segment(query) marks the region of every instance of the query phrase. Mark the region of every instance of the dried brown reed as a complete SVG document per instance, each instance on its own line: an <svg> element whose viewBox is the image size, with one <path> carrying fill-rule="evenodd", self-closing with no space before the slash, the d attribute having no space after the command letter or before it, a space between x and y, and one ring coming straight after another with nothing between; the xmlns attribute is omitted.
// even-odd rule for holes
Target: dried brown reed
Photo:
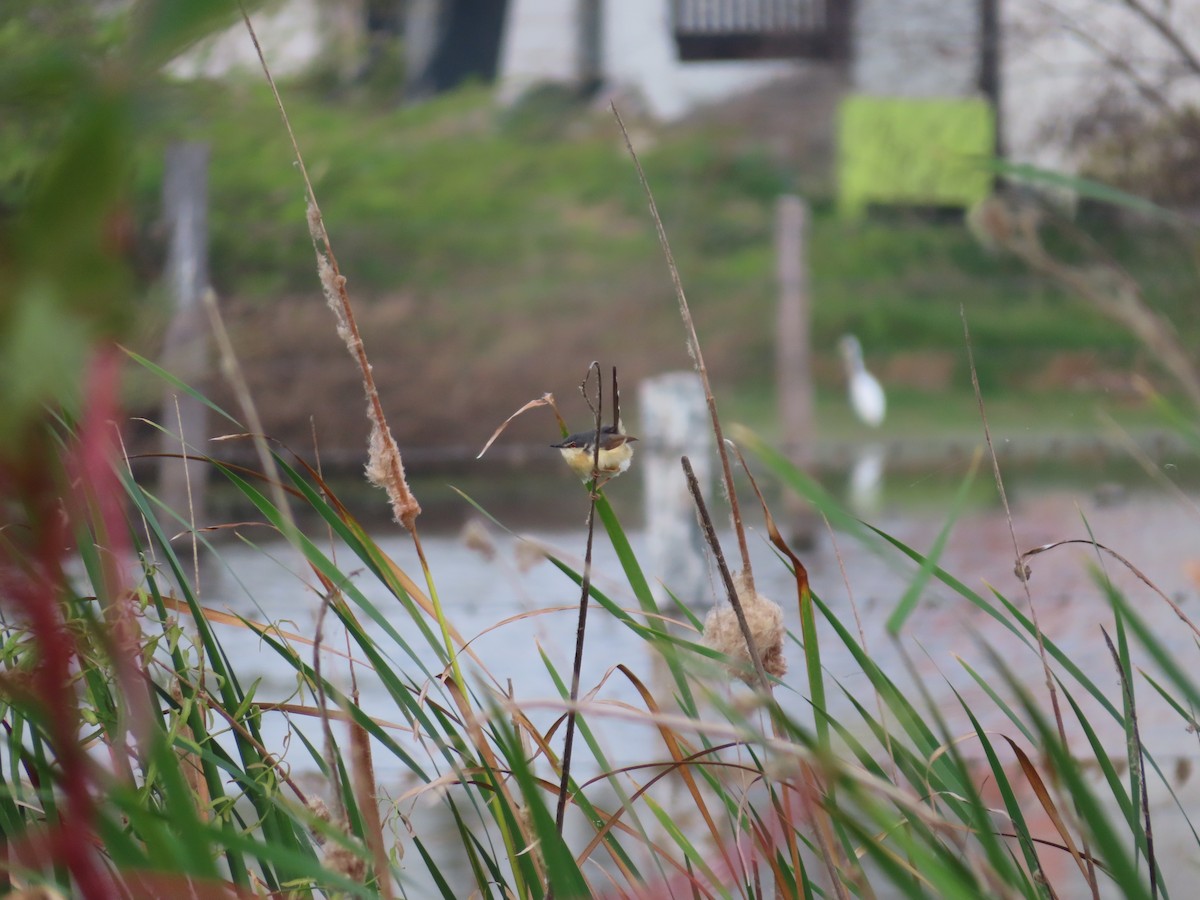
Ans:
<svg viewBox="0 0 1200 900"><path fill-rule="evenodd" d="M671 277L686 335L687 347L702 381L719 457L722 465L723 482L742 561L742 570L751 591L754 585L749 550L733 478L733 472L723 430L691 312L665 229L646 176L616 106L612 104L611 109L622 134L626 148L636 169Z"/></svg>
<svg viewBox="0 0 1200 900"><path fill-rule="evenodd" d="M689 490L692 495L705 538L713 555L730 599L729 606L714 606L706 618L703 631L704 643L728 656L733 664L729 668L730 674L758 687L765 695L771 692L770 676L783 676L788 668L783 653L784 632L781 607L756 592L742 573L735 577L728 568L699 484L689 460L685 455L682 463Z"/></svg>
<svg viewBox="0 0 1200 900"><path fill-rule="evenodd" d="M346 279L340 272L305 163L281 97L250 19L243 6L243 19L290 140L306 192L306 220L316 256L318 275L327 303L335 316L337 331L358 367L367 399L367 413L371 426L366 473L370 482L385 490L391 503L395 520L413 534L416 520L422 509L407 484L402 458L385 416L346 287Z"/></svg>

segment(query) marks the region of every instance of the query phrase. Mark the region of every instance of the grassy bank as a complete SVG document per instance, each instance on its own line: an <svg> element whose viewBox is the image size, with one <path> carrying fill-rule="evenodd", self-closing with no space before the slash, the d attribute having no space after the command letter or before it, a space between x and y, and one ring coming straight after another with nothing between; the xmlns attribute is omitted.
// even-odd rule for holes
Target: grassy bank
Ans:
<svg viewBox="0 0 1200 900"><path fill-rule="evenodd" d="M547 93L509 111L495 109L486 88L467 89L412 108L383 105L368 95L329 94L314 86L293 85L284 90L351 289L370 324L366 336L385 384L421 373L430 402L400 401L406 441L417 444L476 440L488 430L463 423L495 419L544 389L570 396L586 363L595 358L619 364L628 380L688 364L652 230L610 114ZM841 376L832 345L843 331L857 332L890 388L934 392L967 385L958 308L968 312L985 390L1018 393L1097 385L1114 372L1156 371L1124 330L1030 275L1021 264L983 249L959 221L900 214L847 223L833 215L827 189L814 195L812 239L813 331L820 385L836 394ZM183 136L212 142L212 280L231 305L236 338L253 385L266 389L284 372L300 373L312 391L305 408L334 406L350 374L331 361L339 350L322 330L298 183L271 101L259 83L176 86L165 94L138 168L140 218L155 219L164 141ZM698 320L709 336L709 363L725 384L747 397L771 393L775 289L771 234L774 198L800 181L829 184L828 160L813 160L822 177L799 171L743 133L724 134L720 108L703 119L668 127L632 122ZM1107 242L1146 281L1152 302L1172 314L1185 336L1197 336L1200 323L1187 302L1196 287L1188 256L1163 236L1108 230ZM271 430L291 438L307 435L307 421L281 412ZM349 424L329 417L324 430L338 436Z"/></svg>

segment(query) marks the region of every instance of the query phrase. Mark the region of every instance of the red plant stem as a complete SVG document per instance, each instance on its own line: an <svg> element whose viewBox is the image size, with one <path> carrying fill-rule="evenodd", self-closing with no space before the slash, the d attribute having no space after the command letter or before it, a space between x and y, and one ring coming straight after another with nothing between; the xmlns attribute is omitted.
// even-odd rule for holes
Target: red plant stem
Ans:
<svg viewBox="0 0 1200 900"><path fill-rule="evenodd" d="M76 445L69 464L75 490L69 510L81 523L91 521L99 546L103 584L96 587L104 606L108 630L108 651L129 716L122 725L131 728L144 746L151 727L151 712L145 687L147 677L141 658L141 632L135 617L133 594L128 589L127 565L133 554L124 508L124 493L116 472L117 446L113 435L119 408L119 376L122 357L115 345L100 349L90 369L83 419L78 428ZM128 782L134 779L125 754L113 752L112 761Z"/></svg>
<svg viewBox="0 0 1200 900"><path fill-rule="evenodd" d="M58 786L64 796L58 826L46 836L47 863L67 868L79 896L94 900L114 896L112 881L105 875L91 849L95 803L90 789L89 760L79 741L80 717L71 678L79 651L64 618L62 602L69 589L64 567L71 540L71 514L88 508L81 498L91 497L104 530L118 542L116 546L100 548L103 553L128 547L115 477L101 475L103 465L111 466L111 442L103 439L117 405L117 362L110 350L97 356L87 379L84 422L69 468L77 495L59 489L60 472L44 426L35 425L15 456L0 461L0 476L5 492L25 514L25 540L13 538L0 545L0 585L33 636L38 656L29 680L30 706L42 712L48 739L59 771ZM126 554L119 553L105 561L107 588L115 599L124 595L120 562ZM118 627L118 646L123 651L120 631Z"/></svg>
<svg viewBox="0 0 1200 900"><path fill-rule="evenodd" d="M110 896L90 853L90 825L94 809L88 785L87 760L78 741L78 712L70 685L71 667L76 648L61 616L59 601L65 579L61 565L66 543L66 529L59 505L48 488L48 481L37 472L26 499L35 536L32 548L33 571L19 574L13 570L22 563L9 557L3 561L12 589L9 595L28 623L39 654L31 676L32 702L44 712L49 738L61 771L61 786L67 804L59 826L49 837L48 846L54 863L64 865L73 876L82 895L91 899Z"/></svg>

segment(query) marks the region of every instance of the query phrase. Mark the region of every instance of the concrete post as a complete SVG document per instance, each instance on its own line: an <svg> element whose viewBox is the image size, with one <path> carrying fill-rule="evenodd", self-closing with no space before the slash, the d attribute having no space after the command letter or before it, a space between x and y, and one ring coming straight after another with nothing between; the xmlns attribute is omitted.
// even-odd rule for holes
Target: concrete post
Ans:
<svg viewBox="0 0 1200 900"><path fill-rule="evenodd" d="M713 479L712 440L703 387L698 374L691 372L671 372L645 380L638 386L642 421L639 433L644 477L648 574L660 603L669 599L663 584L690 608L712 604L704 546L692 502L680 465L681 456L688 455L701 485L708 488Z"/></svg>

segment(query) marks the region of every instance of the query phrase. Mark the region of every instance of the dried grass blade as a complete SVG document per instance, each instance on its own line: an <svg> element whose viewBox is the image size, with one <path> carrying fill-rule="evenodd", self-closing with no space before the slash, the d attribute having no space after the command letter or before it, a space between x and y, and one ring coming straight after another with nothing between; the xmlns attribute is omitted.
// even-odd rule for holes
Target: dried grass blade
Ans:
<svg viewBox="0 0 1200 900"><path fill-rule="evenodd" d="M292 715L318 718L322 715L322 711L316 707L301 704L257 702L254 704L260 709L266 711L274 711ZM414 729L410 726L397 723L375 717L369 717L370 721L381 728L385 728L413 733ZM329 709L325 713L331 720L350 722L354 721L353 717L343 709Z"/></svg>
<svg viewBox="0 0 1200 900"><path fill-rule="evenodd" d="M682 752L677 735L666 725L660 722L656 726L667 749L677 766L677 770L703 819L716 847L718 847L730 872L737 871L725 847L716 823L712 816L689 767L684 764L686 755ZM651 713L657 715L661 711L650 689L624 664L619 664L617 668L635 688Z"/></svg>
<svg viewBox="0 0 1200 900"><path fill-rule="evenodd" d="M349 724L352 768L351 776L357 804L362 816L366 842L372 854L377 887L383 900L391 900L393 893L391 872L383 835L383 828L376 795L375 777L369 737L365 729L355 722Z"/></svg>
<svg viewBox="0 0 1200 900"><path fill-rule="evenodd" d="M482 457L510 423L519 416L532 409L549 405L554 413L562 435L567 435L569 430L557 407L552 393L546 393L541 397L527 403L507 418L494 432L476 457L477 460Z"/></svg>
<svg viewBox="0 0 1200 900"><path fill-rule="evenodd" d="M202 761L198 755L187 749L185 745L176 743L174 750L179 762L182 775L195 800L196 814L200 821L207 823L211 818L212 799ZM179 736L198 746L201 742L187 720L182 720L179 725ZM184 706L184 696L180 680L177 678L171 682L171 696L180 709Z"/></svg>
<svg viewBox="0 0 1200 900"><path fill-rule="evenodd" d="M315 644L312 639L299 634L281 629L277 626L264 624L244 617L206 607L200 607L206 621L242 628L247 628L260 634L269 634L290 641L309 646ZM190 615L192 611L187 603L169 595L165 595L160 598L164 606L179 613ZM370 664L353 658L350 654L331 647L325 647L327 652L371 668Z"/></svg>
<svg viewBox="0 0 1200 900"><path fill-rule="evenodd" d="M1065 545L1076 544L1085 544L1106 553L1122 565L1166 603L1183 623L1184 622L1193 633L1200 637L1200 629L1187 615L1178 604L1138 568L1118 552L1090 538L1060 540L1042 545L1024 552L1019 559L1023 562L1030 557L1053 550Z"/></svg>
<svg viewBox="0 0 1200 900"><path fill-rule="evenodd" d="M1017 743L1002 733L999 737L1007 742L1014 753L1027 781L1078 867L1086 882L1091 886L1095 883L1088 864L1077 846L1045 784L1032 761Z"/></svg>

